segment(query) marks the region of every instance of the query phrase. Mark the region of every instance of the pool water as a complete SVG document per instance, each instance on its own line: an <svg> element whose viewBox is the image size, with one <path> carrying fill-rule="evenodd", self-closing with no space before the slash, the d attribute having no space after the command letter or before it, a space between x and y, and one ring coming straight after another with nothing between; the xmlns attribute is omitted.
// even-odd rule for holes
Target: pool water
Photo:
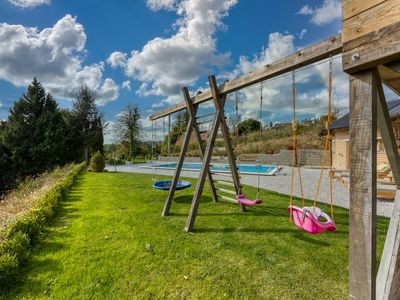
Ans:
<svg viewBox="0 0 400 300"><path fill-rule="evenodd" d="M253 174L270 175L274 175L278 170L277 166L267 165L249 165L237 164L238 172L244 174ZM228 172L230 173L230 168L229 164L211 164L211 171ZM148 165L144 167L150 168L165 169L175 169L177 164L178 163L166 163L162 164ZM185 170L200 170L202 165L201 163L184 163L182 169Z"/></svg>

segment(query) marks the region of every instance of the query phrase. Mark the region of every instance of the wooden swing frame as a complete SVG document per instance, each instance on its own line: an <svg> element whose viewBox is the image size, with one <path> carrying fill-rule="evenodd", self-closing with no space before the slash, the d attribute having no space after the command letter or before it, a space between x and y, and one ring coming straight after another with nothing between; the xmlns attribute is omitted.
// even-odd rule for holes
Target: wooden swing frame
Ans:
<svg viewBox="0 0 400 300"><path fill-rule="evenodd" d="M238 195L242 190L223 109L228 94L251 85L273 78L290 71L326 59L330 56L342 54L343 70L350 75L350 150L351 156L350 179L349 278L349 299L400 299L400 192L400 158L382 86L383 83L400 95L400 21L400 0L354 1L342 0L343 14L342 33L325 40L240 77L217 86L214 76L209 77L210 89L191 98L186 88L183 89L184 101L154 114L150 118L154 120L184 109L189 111L190 117L184 142L176 169L174 181L178 180L193 128L196 135L203 164L199 176L185 230L192 231L206 177L208 178L214 202L218 200L210 167L211 154L219 126L221 126L224 142L233 176L235 189ZM392 213L380 264L378 270L376 258L376 161L377 127L380 130L397 189ZM199 130L195 121L198 105L209 100L214 100L216 111L211 135L204 150L201 144ZM175 190L171 187L163 212L164 216L168 215Z"/></svg>

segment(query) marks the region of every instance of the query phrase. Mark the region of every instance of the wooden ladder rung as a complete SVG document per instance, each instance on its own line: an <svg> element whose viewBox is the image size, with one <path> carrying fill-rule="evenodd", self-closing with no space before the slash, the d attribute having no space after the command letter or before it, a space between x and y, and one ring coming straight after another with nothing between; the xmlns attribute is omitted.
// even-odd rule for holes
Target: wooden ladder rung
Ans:
<svg viewBox="0 0 400 300"><path fill-rule="evenodd" d="M225 193L229 194L234 195L236 196L236 192L231 190L224 189L219 187L215 187L215 189L224 193Z"/></svg>
<svg viewBox="0 0 400 300"><path fill-rule="evenodd" d="M217 137L215 141L218 142L222 142L225 140L221 137L218 137L218 139Z"/></svg>
<svg viewBox="0 0 400 300"><path fill-rule="evenodd" d="M220 198L229 202L236 203L237 205L238 201L236 199L221 195L217 195L218 198Z"/></svg>
<svg viewBox="0 0 400 300"><path fill-rule="evenodd" d="M226 151L225 147L214 147L214 150L221 151Z"/></svg>
<svg viewBox="0 0 400 300"><path fill-rule="evenodd" d="M215 120L214 119L210 119L210 120L203 121L201 122L197 122L197 125L202 125L211 123Z"/></svg>
<svg viewBox="0 0 400 300"><path fill-rule="evenodd" d="M213 116L216 114L214 113L210 113L208 114L200 115L196 117L196 119L207 118L205 117Z"/></svg>
<svg viewBox="0 0 400 300"><path fill-rule="evenodd" d="M214 180L215 183L228 186L233 187L235 187L235 184L233 182L229 182L224 180Z"/></svg>

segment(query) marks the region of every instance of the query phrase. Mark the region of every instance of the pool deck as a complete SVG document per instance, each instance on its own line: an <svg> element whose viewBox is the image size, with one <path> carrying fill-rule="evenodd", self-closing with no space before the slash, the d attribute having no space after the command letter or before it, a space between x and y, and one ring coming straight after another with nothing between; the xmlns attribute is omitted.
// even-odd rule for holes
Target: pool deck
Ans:
<svg viewBox="0 0 400 300"><path fill-rule="evenodd" d="M291 171L291 167L283 167L278 173L273 176L260 176L260 187L266 189L284 194L290 194ZM301 173L304 196L307 199L313 200L315 196L316 186L320 173L320 169L301 167ZM349 190L344 187L337 180L333 180L333 191L334 205L340 207L349 208ZM134 164L132 165L121 165L117 166L117 172L141 173L152 174L154 169L141 168L142 164ZM322 181L319 196L319 202L329 203L329 178L328 173L325 169ZM378 200L377 207L377 214L383 216L390 217L393 206L393 201L384 201ZM241 180L243 184L257 187L257 175L249 175L241 174ZM166 180L171 178L166 178L164 175L172 176L174 170L161 169L157 170L158 180ZM298 176L296 171L294 181L294 195L301 198ZM184 170L181 175L182 177L197 178L199 173L198 171L188 171ZM106 166L107 171L115 171L114 166ZM267 202L269 201L261 195L261 198ZM301 202L296 204L301 206Z"/></svg>

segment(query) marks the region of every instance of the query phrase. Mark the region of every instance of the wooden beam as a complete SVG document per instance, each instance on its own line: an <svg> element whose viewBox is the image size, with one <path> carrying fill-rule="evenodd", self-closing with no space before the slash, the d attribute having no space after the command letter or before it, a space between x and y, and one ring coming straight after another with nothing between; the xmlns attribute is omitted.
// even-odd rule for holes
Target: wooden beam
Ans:
<svg viewBox="0 0 400 300"><path fill-rule="evenodd" d="M343 21L360 14L361 13L368 10L377 5L387 0L365 0L361 1L347 0L343 0L342 3L342 17Z"/></svg>
<svg viewBox="0 0 400 300"><path fill-rule="evenodd" d="M193 197L185 229L186 232L192 232L194 228L194 224L197 214L199 204L202 194L205 182L206 174L209 170L212 153L220 122L220 113L217 109L212 128L211 134L208 139L206 148L202 162L202 167L200 171L199 176ZM222 107L224 106L226 99L226 95L221 99L216 99L216 101L222 101Z"/></svg>
<svg viewBox="0 0 400 300"><path fill-rule="evenodd" d="M380 263L377 278L377 299L381 300L385 299L400 299L400 227L400 192L398 189L395 196L391 218Z"/></svg>
<svg viewBox="0 0 400 300"><path fill-rule="evenodd" d="M182 90L187 107L189 115L192 119L196 120L196 114L197 110L191 102L191 100L189 92L186 86ZM195 121L193 127L198 146L199 154L200 159L203 160L204 156L204 149L202 143L201 134L198 125L197 121ZM207 172L207 177L209 184L211 192L212 197L214 202L217 202L218 200L214 183L211 173L209 168Z"/></svg>
<svg viewBox="0 0 400 300"><path fill-rule="evenodd" d="M378 98L377 113L378 127L380 130L382 139L391 169L393 176L395 182L397 186L400 186L400 161L399 150L398 150L389 112L383 89L378 72L377 71L375 75L378 80L377 87Z"/></svg>
<svg viewBox="0 0 400 300"><path fill-rule="evenodd" d="M162 216L168 216L176 188L176 186L179 180L186 153L188 148L193 128L196 121L196 119L191 117L189 117L189 119L186 130L185 135L182 146L180 152L179 158L176 166L174 175L170 189L166 200L164 206L162 214ZM197 108L195 108L194 115L196 114L197 110Z"/></svg>
<svg viewBox="0 0 400 300"><path fill-rule="evenodd" d="M367 70L350 76L350 151L351 155L350 178L350 211L349 220L350 224L349 233L349 299L375 299L376 293L376 154L377 135L376 131L377 111L377 100L376 83L374 70Z"/></svg>
<svg viewBox="0 0 400 300"><path fill-rule="evenodd" d="M270 79L290 71L322 60L334 55L340 54L342 51L342 46L341 33L338 34L311 46L303 49L291 55L276 61L252 72L246 74L241 77L224 83L218 87L219 93L222 95L226 95L237 90L239 90L251 85ZM179 111L185 109L186 105L183 101L177 104L155 113L150 116L151 121ZM192 98L192 104L198 104L211 100L212 100L212 95L210 90L199 94Z"/></svg>
<svg viewBox="0 0 400 300"><path fill-rule="evenodd" d="M377 299L400 299L400 193L398 189L395 196L393 209L382 255L377 277ZM396 143L384 93L380 81L378 84L378 126L381 132L382 138L387 156L391 167L394 179L398 188L400 184L400 157ZM377 74L378 79L379 74Z"/></svg>
<svg viewBox="0 0 400 300"><path fill-rule="evenodd" d="M343 43L347 42L365 35L370 32L375 31L392 24L398 22L400 15L400 0L394 0L378 1L364 0L360 1L358 0L350 1L354 3L358 2L359 6L369 4L370 8L359 13L350 18L343 20L342 27L342 33ZM371 3L364 3L366 2L373 2Z"/></svg>
<svg viewBox="0 0 400 300"><path fill-rule="evenodd" d="M395 93L400 96L400 71L397 66L397 64L393 66L391 65L393 64L387 64L378 66L378 67L381 79L385 85L389 88ZM395 62L399 64L399 61Z"/></svg>
<svg viewBox="0 0 400 300"><path fill-rule="evenodd" d="M342 60L343 70L348 73L355 73L360 71L377 67L379 65L388 63L400 59L400 21L375 31L369 33L343 44L343 51Z"/></svg>
<svg viewBox="0 0 400 300"><path fill-rule="evenodd" d="M240 177L238 173L238 168L236 162L236 158L234 154L231 137L230 138L229 130L227 125L225 116L224 109L219 103L215 103L221 115L220 117L221 125L221 129L223 140L227 155L235 188L236 195L242 194L242 186L240 182ZM209 77L210 86L214 99L217 99L223 96L219 93L218 86L216 82L215 76ZM241 210L246 212L246 207L240 203Z"/></svg>

